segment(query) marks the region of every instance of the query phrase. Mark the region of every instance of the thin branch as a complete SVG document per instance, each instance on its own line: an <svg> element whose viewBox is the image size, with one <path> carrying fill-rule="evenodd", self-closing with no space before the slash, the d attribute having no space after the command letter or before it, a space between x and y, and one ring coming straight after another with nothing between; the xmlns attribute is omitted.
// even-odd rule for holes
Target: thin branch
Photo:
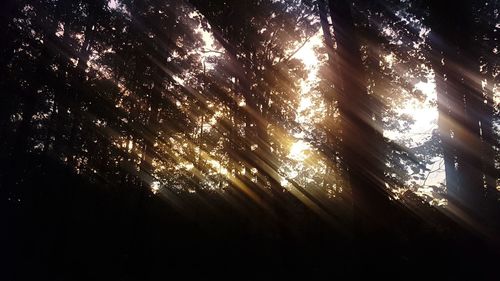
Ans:
<svg viewBox="0 0 500 281"><path fill-rule="evenodd" d="M426 186L425 185L431 173L437 172L438 171L442 169L442 166L444 162L444 160L441 160L439 165L438 168L434 169L436 170L429 171L429 172L426 177L422 185L422 186Z"/></svg>
<svg viewBox="0 0 500 281"><path fill-rule="evenodd" d="M286 62L290 60L294 55L304 47L307 42L311 39L313 35L309 35L303 43L291 54L283 60L280 59L278 62L279 63Z"/></svg>
<svg viewBox="0 0 500 281"><path fill-rule="evenodd" d="M202 51L200 52L207 53L214 53L223 54L224 56L225 52L215 50L207 49L202 49Z"/></svg>

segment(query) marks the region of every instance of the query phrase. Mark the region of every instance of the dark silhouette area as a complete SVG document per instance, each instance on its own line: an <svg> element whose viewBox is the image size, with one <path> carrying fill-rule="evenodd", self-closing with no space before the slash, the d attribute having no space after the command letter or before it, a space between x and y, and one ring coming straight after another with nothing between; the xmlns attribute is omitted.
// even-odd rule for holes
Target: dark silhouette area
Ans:
<svg viewBox="0 0 500 281"><path fill-rule="evenodd" d="M207 279L257 280L301 278L312 280L382 278L393 279L496 280L500 257L499 148L499 1L346 1L342 0L246 1L217 1L97 0L93 1L7 0L1 2L0 88L0 280L112 280ZM423 118L427 131L414 133ZM429 112L436 112L436 118L428 119Z"/></svg>
<svg viewBox="0 0 500 281"><path fill-rule="evenodd" d="M444 278L494 280L497 275L494 265L498 259L498 245L452 221L433 208L422 204L418 198L406 198L420 210L421 218L401 212L387 237L358 238L350 227L351 221L343 220L341 228L323 220L302 204L290 205L286 217L273 217L256 207L236 208L216 194L179 195L177 206L167 205L163 199L136 185L123 185L113 188L91 183L58 163L47 159L29 158L31 165L45 160L44 168L30 168L30 175L14 190L3 186L1 211L2 229L2 280L86 280L91 279L154 280L162 278L238 279L251 280L297 278L319 279L346 278L360 279L372 276L385 276L390 279Z"/></svg>

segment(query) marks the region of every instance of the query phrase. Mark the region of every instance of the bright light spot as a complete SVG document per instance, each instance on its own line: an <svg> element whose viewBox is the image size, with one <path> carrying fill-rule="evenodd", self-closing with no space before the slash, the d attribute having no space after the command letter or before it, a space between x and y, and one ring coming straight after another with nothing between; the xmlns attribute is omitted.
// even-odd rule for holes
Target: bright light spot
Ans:
<svg viewBox="0 0 500 281"><path fill-rule="evenodd" d="M64 34L65 28L64 30L64 26L61 22L60 24L59 22L57 30L55 34L58 37L62 37Z"/></svg>
<svg viewBox="0 0 500 281"><path fill-rule="evenodd" d="M77 66L78 62L78 59L70 58L71 63L72 61L73 66Z"/></svg>
<svg viewBox="0 0 500 281"><path fill-rule="evenodd" d="M421 81L414 85L414 90L419 90L425 95L428 97L432 97L435 96L435 83L432 81L425 82Z"/></svg>
<svg viewBox="0 0 500 281"><path fill-rule="evenodd" d="M387 63L389 68L392 68L393 66L393 64L395 60L394 54L392 53L390 54L389 54L385 56L384 57L385 62Z"/></svg>
<svg viewBox="0 0 500 281"><path fill-rule="evenodd" d="M242 107L246 106L246 104L245 100L241 100L238 102L238 106Z"/></svg>
<svg viewBox="0 0 500 281"><path fill-rule="evenodd" d="M203 47L208 48L214 50L216 49L215 42L215 40L211 33L203 29L196 29L195 31L200 33L205 46Z"/></svg>
<svg viewBox="0 0 500 281"><path fill-rule="evenodd" d="M423 39L425 39L431 30L432 29L428 28L422 27L419 32L419 37Z"/></svg>
<svg viewBox="0 0 500 281"><path fill-rule="evenodd" d="M296 161L303 161L307 159L308 157L307 152L311 149L310 145L302 140L298 140L298 141L294 143L291 147L289 152L288 157L289 158Z"/></svg>
<svg viewBox="0 0 500 281"><path fill-rule="evenodd" d="M218 161L213 159L207 161L212 167L215 171L223 175L227 175L228 174L228 170Z"/></svg>
<svg viewBox="0 0 500 281"><path fill-rule="evenodd" d="M289 172L288 175L289 178L292 179L296 178L298 176L298 172L295 170L293 170Z"/></svg>
<svg viewBox="0 0 500 281"><path fill-rule="evenodd" d="M283 188L284 187L288 186L289 182L287 179L281 179L280 184Z"/></svg>
<svg viewBox="0 0 500 281"><path fill-rule="evenodd" d="M128 148L129 153L131 151L133 147L133 143L132 140L129 140L128 142L128 147L127 145Z"/></svg>
<svg viewBox="0 0 500 281"><path fill-rule="evenodd" d="M220 56L224 51L224 49L220 48L216 45L216 41L212 33L212 32L206 30L200 25L195 31L201 38L202 43L203 41L203 45L202 50L200 54L202 59L203 64L209 69L213 69L213 63L207 62L207 58ZM190 16L195 16L197 15L202 16L199 14L195 13L191 13Z"/></svg>
<svg viewBox="0 0 500 281"><path fill-rule="evenodd" d="M175 75L172 75L172 77L174 80L175 81L182 86L185 86L185 80Z"/></svg>
<svg viewBox="0 0 500 281"><path fill-rule="evenodd" d="M322 44L321 34L319 33L315 35L296 53L294 57L302 61L306 66L306 68L311 69L317 67L319 60L317 54L314 49L317 45Z"/></svg>
<svg viewBox="0 0 500 281"><path fill-rule="evenodd" d="M322 33L318 32L305 43L299 51L295 54L294 58L301 60L303 62L308 73L307 77L299 82L300 90L299 101L299 105L295 112L297 112L295 121L302 125L306 131L310 131L312 125L320 120L324 114L324 105L319 93L313 90L318 80L318 72L321 64L321 60L325 58L316 52L315 49L323 44L322 37Z"/></svg>
<svg viewBox="0 0 500 281"><path fill-rule="evenodd" d="M493 102L496 104L500 104L500 87L497 86L499 85L495 85L492 90L493 92Z"/></svg>
<svg viewBox="0 0 500 281"><path fill-rule="evenodd" d="M311 86L313 80L310 81L306 80L301 80L300 85L300 92L304 94L310 92L311 88L312 84ZM316 79L315 77L312 79Z"/></svg>
<svg viewBox="0 0 500 281"><path fill-rule="evenodd" d="M302 130L301 132L297 132L293 134L294 137L298 139L301 139L305 137L305 134Z"/></svg>
<svg viewBox="0 0 500 281"><path fill-rule="evenodd" d="M309 109L313 104L313 103L310 97L305 97L300 100L299 106L297 110L299 111L303 111Z"/></svg>
<svg viewBox="0 0 500 281"><path fill-rule="evenodd" d="M391 37L395 37L396 35L395 31L389 27L384 27L383 29L383 33L387 36Z"/></svg>
<svg viewBox="0 0 500 281"><path fill-rule="evenodd" d="M384 135L390 139L395 140L408 137L409 136L414 143L418 143L431 136L432 132L437 126L438 111L433 102L436 98L436 86L432 73L427 78L427 82L420 81L414 85L413 91L421 91L425 97L425 101L423 102L412 100L402 105L398 112L412 116L415 122L411 126L409 131L402 132L392 131L384 131Z"/></svg>
<svg viewBox="0 0 500 281"><path fill-rule="evenodd" d="M152 194L156 194L159 191L160 187L160 182L158 181L153 181L151 184L151 191L154 193Z"/></svg>
<svg viewBox="0 0 500 281"><path fill-rule="evenodd" d="M118 6L118 2L115 0L112 0L108 1L108 7L113 10L117 8Z"/></svg>
<svg viewBox="0 0 500 281"><path fill-rule="evenodd" d="M251 147L251 151L253 151L257 149L258 147L258 145L256 144L252 144L254 145L251 145L250 149Z"/></svg>
<svg viewBox="0 0 500 281"><path fill-rule="evenodd" d="M427 179L421 180L417 183L423 186L423 187L434 186L439 186L441 182L442 183L444 182L445 178L444 159L439 156L432 159L433 163L433 164L427 166L427 168L432 172L427 172L426 178Z"/></svg>

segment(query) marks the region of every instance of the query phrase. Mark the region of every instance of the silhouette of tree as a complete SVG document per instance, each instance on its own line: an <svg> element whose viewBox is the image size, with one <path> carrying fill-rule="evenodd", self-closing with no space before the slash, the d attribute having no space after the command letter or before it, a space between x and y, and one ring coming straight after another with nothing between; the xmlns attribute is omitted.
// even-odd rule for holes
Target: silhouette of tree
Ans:
<svg viewBox="0 0 500 281"><path fill-rule="evenodd" d="M434 29L431 39L433 50L432 60L437 79L438 101L440 115L439 128L446 168L446 177L449 196L474 213L479 212L483 205L486 190L491 190L493 183L491 168L494 164L494 159L483 157L485 149L492 153L495 142L492 137L492 103L491 95L483 91L480 62L482 55L480 46L484 36L480 30L481 20L478 20L478 4L470 1L461 1L452 5L457 8L452 16L445 19L441 16L447 13L451 2L428 3L430 13L428 21ZM488 183L484 182L483 177Z"/></svg>

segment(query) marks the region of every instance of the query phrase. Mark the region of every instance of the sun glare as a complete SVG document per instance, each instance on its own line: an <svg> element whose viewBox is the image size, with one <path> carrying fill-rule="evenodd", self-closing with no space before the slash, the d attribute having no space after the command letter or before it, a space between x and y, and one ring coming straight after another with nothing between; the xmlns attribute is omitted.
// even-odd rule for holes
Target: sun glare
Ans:
<svg viewBox="0 0 500 281"><path fill-rule="evenodd" d="M288 157L289 158L296 161L303 161L307 159L310 151L311 147L308 143L302 140L299 140L292 144L292 145L289 152Z"/></svg>
<svg viewBox="0 0 500 281"><path fill-rule="evenodd" d="M309 40L309 41L304 44L300 50L296 53L294 57L300 60L305 64L308 69L316 68L319 62L318 54L315 50L316 47L321 45L322 43L322 34L319 32L312 36Z"/></svg>

